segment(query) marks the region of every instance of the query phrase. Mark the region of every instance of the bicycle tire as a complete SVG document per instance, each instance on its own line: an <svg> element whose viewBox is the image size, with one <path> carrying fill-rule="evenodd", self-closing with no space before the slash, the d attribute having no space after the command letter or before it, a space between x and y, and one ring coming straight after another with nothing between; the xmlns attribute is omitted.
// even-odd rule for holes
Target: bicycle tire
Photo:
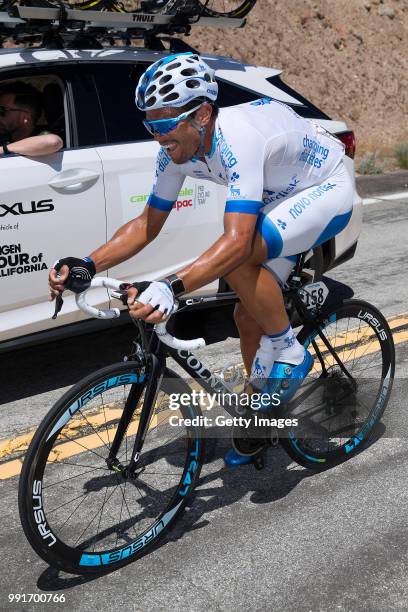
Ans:
<svg viewBox="0 0 408 612"><path fill-rule="evenodd" d="M66 0L62 3L66 6L65 7L77 10L90 11L110 12L117 13L128 13L123 4L120 0L72 0L70 1Z"/></svg>
<svg viewBox="0 0 408 612"><path fill-rule="evenodd" d="M391 392L395 369L395 350L391 331L386 320L377 308L362 300L349 299L325 312L325 333L330 334L331 328L340 329L337 339L332 337L332 342L337 345L336 350L345 365L351 367L345 360L348 356L353 359L352 364L360 363L360 370L356 369L358 389L364 389L366 394L370 384L374 387L376 370L380 370L378 383L379 387L377 392L372 393L373 401L367 406L357 397L357 393L349 393L349 400L336 400L328 386L322 389L323 397L320 422L314 406L315 413L309 409L309 413L314 415L314 421L310 421L307 409L302 409L302 404L297 408L300 418L300 429L288 430L288 437L281 438L280 443L291 458L304 467L322 472L349 459L366 448L372 440L379 422L387 405ZM346 379L328 351L325 360L332 361L334 387L337 394ZM310 327L306 326L298 334L299 341L306 347L310 346L313 339L316 343L316 332ZM355 326L348 327L347 321L352 319L363 323L366 329L365 335L359 333ZM314 378L319 378L315 361L314 368L300 390ZM376 359L379 353L381 363L369 365L371 358ZM313 439L307 437L308 428L315 431ZM371 368L371 378L361 376ZM347 412L349 410L350 422L346 425ZM333 440L329 450L329 432ZM284 415L294 418L294 413ZM330 418L334 429L330 430ZM324 447L327 437L327 448Z"/></svg>
<svg viewBox="0 0 408 612"><path fill-rule="evenodd" d="M171 427L164 421L148 431L142 453L141 471L136 480L120 481L122 476L108 469L106 463L98 458L109 446L111 428L119 418L114 412L116 397L127 398L127 391L134 385L147 385L138 366L130 362L112 365L95 372L78 383L59 400L42 421L26 453L19 484L19 507L20 519L27 539L37 554L53 567L74 574L101 573L119 568L150 551L164 536L180 516L193 491L199 477L204 455L204 440L197 425L185 429L185 437L178 438L163 446L160 439L165 429ZM159 390L165 394L176 393L190 393L190 387L173 372L167 369ZM65 503L67 497L73 497L81 492L80 515L72 513L68 523L64 521L66 513L70 513L74 502ZM98 527L94 518L79 536L86 539L73 545L74 539L94 512L99 507ZM182 416L192 418L201 414L199 408L180 406ZM152 485L164 482L166 487L170 481L174 481L164 494ZM112 524L119 512L115 500L118 493L121 506L119 522L116 526ZM121 444L126 443L126 459L128 439L132 432L130 424ZM93 539L86 537L86 528L97 532ZM150 432L154 447L148 448ZM104 398L113 400L113 404L104 403ZM74 451L65 445L74 444ZM140 507L140 513L136 518L135 511ZM57 480L58 474L67 478ZM137 505L133 501L140 494ZM154 470L149 477L149 466ZM85 467L91 469L81 473ZM115 546L111 545L116 536ZM99 435L102 443L94 435Z"/></svg>
<svg viewBox="0 0 408 612"><path fill-rule="evenodd" d="M206 16L213 17L245 18L254 7L257 0L209 0L209 2L205 2L205 0L199 0L198 4L202 6L202 14ZM218 7L220 8L213 8Z"/></svg>

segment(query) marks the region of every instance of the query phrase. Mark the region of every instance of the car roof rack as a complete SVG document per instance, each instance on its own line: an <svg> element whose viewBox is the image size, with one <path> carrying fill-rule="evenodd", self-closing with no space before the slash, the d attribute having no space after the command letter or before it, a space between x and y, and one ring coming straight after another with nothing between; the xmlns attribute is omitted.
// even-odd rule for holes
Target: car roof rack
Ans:
<svg viewBox="0 0 408 612"><path fill-rule="evenodd" d="M117 39L124 41L130 46L132 39L141 39L148 50L165 50L164 41L170 43L170 48L175 51L194 50L182 40L174 37L176 34L189 35L192 27L242 28L245 24L245 19L218 17L193 16L183 13L171 15L136 12L123 13L83 10L68 8L61 4L59 8L14 5L8 12L0 12L0 47L4 38L11 37L17 43L25 42L31 44L40 41L45 48L73 48L88 45L87 48L101 48L107 45L113 45Z"/></svg>

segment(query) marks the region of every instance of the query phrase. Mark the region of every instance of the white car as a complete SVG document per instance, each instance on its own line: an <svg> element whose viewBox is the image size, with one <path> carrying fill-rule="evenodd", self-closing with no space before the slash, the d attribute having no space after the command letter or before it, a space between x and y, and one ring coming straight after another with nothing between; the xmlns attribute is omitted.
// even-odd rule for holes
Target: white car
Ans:
<svg viewBox="0 0 408 612"><path fill-rule="evenodd" d="M56 259L70 255L83 257L103 243L123 224L141 213L151 190L158 144L152 140L142 124L142 113L136 109L134 102L135 83L146 67L168 52L119 47L99 50L0 49L0 84L17 80L31 83L43 92L45 111L39 123L46 129L62 136L64 149L48 158L28 158L16 155L0 157L0 280L0 351L90 329L90 325L76 307L73 296L67 292L63 309L55 321L51 320L53 305L48 301L47 280L48 272ZM172 212L159 237L140 254L124 263L109 270L108 275L127 281L154 279L173 272L192 261L209 247L221 233L225 198L225 188L201 179L187 178ZM340 138L346 144L346 166L354 180L354 135L342 121L334 121L281 81L279 70L248 65L223 57L202 55L215 70L220 89L219 106L229 106L268 96L290 105L302 116L313 119ZM355 193L353 215L347 229L315 251L314 265L320 273L353 256L361 228L362 216L361 198ZM91 304L107 307L108 297L106 290L100 289L89 294ZM218 280L198 293L216 292L219 288Z"/></svg>

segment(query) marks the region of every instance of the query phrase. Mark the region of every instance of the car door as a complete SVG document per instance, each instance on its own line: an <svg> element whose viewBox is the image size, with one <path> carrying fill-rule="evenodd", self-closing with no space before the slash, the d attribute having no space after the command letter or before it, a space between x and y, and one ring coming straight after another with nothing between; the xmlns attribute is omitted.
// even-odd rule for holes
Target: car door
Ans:
<svg viewBox="0 0 408 612"><path fill-rule="evenodd" d="M137 110L134 100L135 82L135 69L130 63L91 66L98 92L104 120L108 144L97 148L103 164L106 195L108 236L112 235L118 227L139 215L144 209L153 184L156 157L160 146L149 136L142 123L143 113ZM138 255L108 271L111 276L125 280L154 279L175 271L195 259L209 247L222 232L222 224L225 201L225 188L205 180L187 178L181 190L177 201L160 235ZM147 66L140 63L136 68L137 77ZM214 292L218 286L217 280L205 289ZM133 81L130 77L133 68Z"/></svg>
<svg viewBox="0 0 408 612"><path fill-rule="evenodd" d="M65 298L64 309L56 321L51 322L52 307L48 300L47 279L49 270L58 258L66 256L84 257L106 240L106 221L102 163L94 148L80 146L78 134L84 121L75 120L75 101L84 93L77 78L76 83L65 83L65 111L71 115L67 118L67 139L71 139L70 147L48 157L29 158L16 155L0 157L0 277L1 281L0 304L0 339L6 340L78 320L82 317L75 306L73 296ZM107 297L106 292L102 290L90 296L91 303L105 303ZM76 134L75 138L69 135L73 130ZM17 71L12 77L21 77ZM81 108L77 105L78 114Z"/></svg>

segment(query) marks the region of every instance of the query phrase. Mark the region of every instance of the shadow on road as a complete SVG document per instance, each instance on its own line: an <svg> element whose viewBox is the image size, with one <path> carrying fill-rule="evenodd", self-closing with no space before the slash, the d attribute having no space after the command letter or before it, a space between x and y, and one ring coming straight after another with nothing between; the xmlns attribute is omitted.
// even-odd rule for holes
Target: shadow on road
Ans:
<svg viewBox="0 0 408 612"><path fill-rule="evenodd" d="M215 521L207 518L220 508L224 510L236 503L248 505L247 496L252 504L270 504L272 526L273 522L273 503L285 498L304 478L314 476L315 472L294 466L292 461L281 447L268 451L266 467L259 472L251 465L235 469L228 468L222 464L222 469L214 469L213 463L222 458L229 445L228 440L207 440L209 448L206 462L192 501L188 505L180 519L163 540L159 542L155 549L165 546L168 542L180 540L188 532L206 527ZM38 577L37 586L43 591L66 590L102 577L107 573L87 576L73 576L49 567ZM253 515L247 526L246 537L250 537L252 530L257 529L256 508L253 508ZM140 557L135 563L142 562ZM232 510L227 511L232 517ZM182 560L179 567L182 569Z"/></svg>
<svg viewBox="0 0 408 612"><path fill-rule="evenodd" d="M0 369L4 383L0 388L0 404L6 403L74 384L83 377L97 369L122 360L125 355L130 352L131 342L137 331L133 324L130 324L104 331L61 340L0 355Z"/></svg>

